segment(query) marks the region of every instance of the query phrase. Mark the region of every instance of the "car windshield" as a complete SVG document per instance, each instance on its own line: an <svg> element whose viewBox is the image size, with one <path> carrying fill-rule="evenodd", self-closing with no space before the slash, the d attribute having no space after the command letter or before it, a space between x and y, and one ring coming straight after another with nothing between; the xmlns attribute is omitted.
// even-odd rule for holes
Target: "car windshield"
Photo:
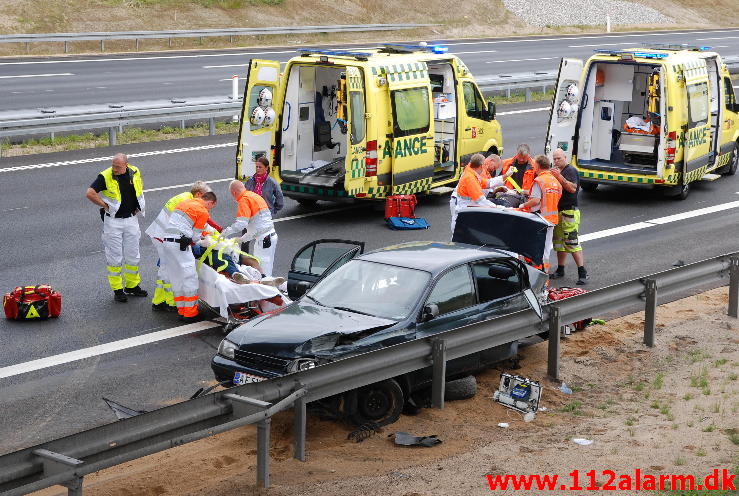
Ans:
<svg viewBox="0 0 739 496"><path fill-rule="evenodd" d="M307 293L307 296L325 306L342 309L389 319L400 320L408 316L430 279L430 274L424 271L359 260L352 260L330 274Z"/></svg>

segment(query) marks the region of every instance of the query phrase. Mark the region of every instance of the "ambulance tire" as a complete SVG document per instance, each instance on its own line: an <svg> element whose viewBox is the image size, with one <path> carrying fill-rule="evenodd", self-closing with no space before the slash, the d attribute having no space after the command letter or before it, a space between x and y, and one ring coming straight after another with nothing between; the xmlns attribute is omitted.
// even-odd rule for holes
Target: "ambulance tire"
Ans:
<svg viewBox="0 0 739 496"><path fill-rule="evenodd" d="M308 198L300 198L296 200L299 205L304 208L316 208L317 204L317 200Z"/></svg>
<svg viewBox="0 0 739 496"><path fill-rule="evenodd" d="M690 182L686 183L681 183L679 186L679 193L673 198L676 200L680 200L680 201L684 200L688 197L691 190Z"/></svg>
<svg viewBox="0 0 739 496"><path fill-rule="evenodd" d="M591 193L596 191L599 185L598 183L590 182L582 182L580 185L581 189L586 192Z"/></svg>
<svg viewBox="0 0 739 496"><path fill-rule="evenodd" d="M739 143L735 143L732 151L729 163L725 166L717 170L718 173L727 176L732 176L736 174L737 168L739 164Z"/></svg>

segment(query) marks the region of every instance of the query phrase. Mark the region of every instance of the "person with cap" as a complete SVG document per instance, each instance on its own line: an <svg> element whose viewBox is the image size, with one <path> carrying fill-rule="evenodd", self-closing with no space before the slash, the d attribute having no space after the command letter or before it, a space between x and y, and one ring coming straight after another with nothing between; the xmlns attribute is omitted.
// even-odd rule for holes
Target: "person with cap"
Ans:
<svg viewBox="0 0 739 496"><path fill-rule="evenodd" d="M506 181L506 186L510 189L515 189L518 191L530 191L538 171L536 163L530 155L530 148L528 144L523 143L518 145L517 150L517 154L513 157L503 161L502 169L502 173L505 174L510 172L509 177Z"/></svg>
<svg viewBox="0 0 739 496"><path fill-rule="evenodd" d="M103 225L102 238L107 266L108 282L114 293L114 300L118 302L127 302L127 296L145 297L149 294L140 287L139 263L140 259L139 243L141 234L138 221L138 215L144 216L145 208L142 177L139 168L128 164L126 154L118 153L113 157L111 166L101 172L87 190L86 195L87 199L99 207Z"/></svg>
<svg viewBox="0 0 739 496"><path fill-rule="evenodd" d="M562 149L558 148L552 153L554 166L551 170L552 175L560 182L563 192L558 204L558 222L553 231L553 246L557 254L558 265L556 271L550 274L550 279L564 278L567 255L570 252L578 270L578 279L576 284L585 286L589 277L584 265L584 259L579 237L580 211L578 205L578 195L580 187L579 175L575 167L569 164L565 153Z"/></svg>
<svg viewBox="0 0 739 496"><path fill-rule="evenodd" d="M273 268L275 254L278 237L275 230L270 210L265 200L260 195L248 190L241 181L233 180L229 186L229 190L237 205L237 210L235 222L220 233L223 238L237 234L241 235L244 229L248 230L241 238L241 242L250 242L252 247L250 253L259 259L260 264L266 276L271 276Z"/></svg>
<svg viewBox="0 0 739 496"><path fill-rule="evenodd" d="M268 205L272 217L284 207L284 198L280 186L269 174L270 168L268 159L262 155L256 161L256 171L254 175L246 180L245 185L246 189L254 192L262 197Z"/></svg>
<svg viewBox="0 0 739 496"><path fill-rule="evenodd" d="M537 213L551 224L547 229L542 266L544 272L548 274L550 265L549 260L553 244L553 232L554 228L558 222L558 204L562 194L562 188L560 183L550 171L551 166L548 158L544 155L538 155L535 159L537 170L539 171L533 182L529 195L529 199L519 208L523 211Z"/></svg>
<svg viewBox="0 0 739 496"><path fill-rule="evenodd" d="M209 218L209 212L215 207L217 200L215 193L211 191L203 194L198 198L186 199L178 203L170 215L167 226L164 231L161 262L164 268L164 274L171 284L175 303L181 319L189 323L198 319L198 304L199 282L195 259L192 250L192 244L200 240Z"/></svg>
<svg viewBox="0 0 739 496"><path fill-rule="evenodd" d="M150 238L157 252L159 260L158 266L156 286L152 300L152 309L156 311L176 311L176 307L172 290L171 285L164 272L163 265L161 261L163 257L163 244L164 232L169 222L170 215L178 204L184 200L201 197L212 189L203 181L195 181L189 191L180 193L174 196L167 201L155 219L146 230L145 232Z"/></svg>

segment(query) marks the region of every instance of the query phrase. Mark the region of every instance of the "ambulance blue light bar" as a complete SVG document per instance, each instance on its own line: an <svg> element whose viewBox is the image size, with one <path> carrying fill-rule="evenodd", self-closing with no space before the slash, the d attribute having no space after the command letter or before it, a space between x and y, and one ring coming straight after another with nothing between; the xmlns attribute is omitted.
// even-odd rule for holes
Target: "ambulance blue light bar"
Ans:
<svg viewBox="0 0 739 496"><path fill-rule="evenodd" d="M365 52L358 52L342 50L313 49L306 49L300 49L299 52L304 55L326 55L337 56L350 57L362 60L365 60L373 54Z"/></svg>
<svg viewBox="0 0 739 496"><path fill-rule="evenodd" d="M399 53L428 52L436 54L442 54L447 53L449 47L441 45L420 45L398 44L389 44L387 43L382 45L383 47L382 51L388 53Z"/></svg>
<svg viewBox="0 0 739 496"><path fill-rule="evenodd" d="M669 56L669 54L663 53L659 53L639 52L632 52L634 57L649 58L656 59L660 59L665 58Z"/></svg>
<svg viewBox="0 0 739 496"><path fill-rule="evenodd" d="M645 58L660 59L665 58L670 55L666 53L655 53L613 49L614 50L604 49L597 49L593 52L616 56L620 56L623 60L631 60L635 57Z"/></svg>
<svg viewBox="0 0 739 496"><path fill-rule="evenodd" d="M448 52L448 48L447 46L437 45L433 45L431 48L432 53L439 54L447 53Z"/></svg>

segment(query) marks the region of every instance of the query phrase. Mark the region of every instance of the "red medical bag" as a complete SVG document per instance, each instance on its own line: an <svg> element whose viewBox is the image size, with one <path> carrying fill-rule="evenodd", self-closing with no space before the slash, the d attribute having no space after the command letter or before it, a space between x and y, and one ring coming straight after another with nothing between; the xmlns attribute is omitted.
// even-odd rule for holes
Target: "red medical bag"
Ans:
<svg viewBox="0 0 739 496"><path fill-rule="evenodd" d="M563 287L561 288L553 288L548 290L548 299L551 301L556 301L586 293L585 289L577 288ZM572 323L575 330L582 330L590 324L592 318L588 318Z"/></svg>
<svg viewBox="0 0 739 496"><path fill-rule="evenodd" d="M392 217L415 218L415 209L417 202L416 196L412 194L410 195L393 195L386 198L385 212L384 217L386 220Z"/></svg>
<svg viewBox="0 0 739 496"><path fill-rule="evenodd" d="M29 320L38 319L42 320L50 317L55 318L59 316L61 311L62 299L61 294L55 291L48 285L38 285L34 286L16 287L13 291L4 295L3 302L3 307L6 318L14 320Z"/></svg>

